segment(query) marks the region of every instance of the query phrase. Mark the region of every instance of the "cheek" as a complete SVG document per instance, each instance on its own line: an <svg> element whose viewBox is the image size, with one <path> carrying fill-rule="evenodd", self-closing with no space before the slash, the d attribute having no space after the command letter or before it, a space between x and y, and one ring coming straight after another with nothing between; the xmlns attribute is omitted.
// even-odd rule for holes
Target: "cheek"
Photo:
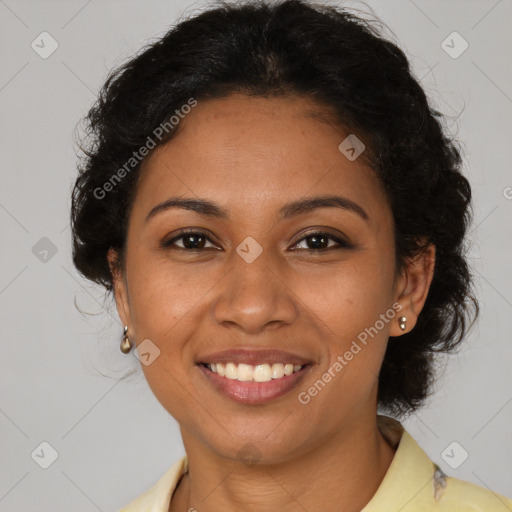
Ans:
<svg viewBox="0 0 512 512"><path fill-rule="evenodd" d="M130 284L131 309L138 336L161 338L163 336L172 337L172 330L179 327L181 321L194 312L211 288L211 282L199 272L192 272L177 265L173 267L167 262L156 261L140 256L133 264L130 269L132 278Z"/></svg>
<svg viewBox="0 0 512 512"><path fill-rule="evenodd" d="M129 277L130 308L137 342L148 339L158 347L159 356L149 365L141 364L146 380L158 400L170 411L181 408L178 404L182 400L183 388L189 378L194 355L189 342L198 329L199 319L208 314L209 299L214 291L214 285L221 278L205 265L202 269L175 264L152 257L142 250L132 252L127 269Z"/></svg>
<svg viewBox="0 0 512 512"><path fill-rule="evenodd" d="M390 263L381 258L377 258L373 253L367 252L358 255L329 269L317 270L313 273L304 272L300 275L300 279L295 278L292 288L295 294L317 318L321 319L325 326L331 330L331 336L340 335L340 342L343 346L349 337L355 337L366 328L372 327L380 317L391 305L393 286L393 277Z"/></svg>
<svg viewBox="0 0 512 512"><path fill-rule="evenodd" d="M297 287L297 295L309 298L305 301L308 310L312 312L312 317L321 331L321 337L328 363L322 370L336 376L338 383L333 386L333 393L343 393L346 386L358 395L366 393L375 383L378 376L386 348L391 321L396 321L397 315L392 306L392 287L393 281L392 264L390 259L377 258L374 253L367 252L338 267L320 280L302 276Z"/></svg>

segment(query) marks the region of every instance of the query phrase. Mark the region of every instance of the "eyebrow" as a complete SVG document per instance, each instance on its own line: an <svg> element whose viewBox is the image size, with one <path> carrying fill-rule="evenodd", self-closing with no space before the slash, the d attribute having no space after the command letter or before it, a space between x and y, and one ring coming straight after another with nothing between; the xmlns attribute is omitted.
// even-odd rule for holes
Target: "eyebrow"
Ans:
<svg viewBox="0 0 512 512"><path fill-rule="evenodd" d="M361 206L346 197L333 195L321 196L301 199L285 204L279 211L279 215L280 219L287 219L320 208L332 207L341 209L352 212L356 214L366 221L369 221L369 216ZM200 198L196 199L189 198L171 197L152 208L146 217L144 222L148 221L159 213L175 208L193 211L201 215L211 217L222 219L231 219L228 211L210 200Z"/></svg>

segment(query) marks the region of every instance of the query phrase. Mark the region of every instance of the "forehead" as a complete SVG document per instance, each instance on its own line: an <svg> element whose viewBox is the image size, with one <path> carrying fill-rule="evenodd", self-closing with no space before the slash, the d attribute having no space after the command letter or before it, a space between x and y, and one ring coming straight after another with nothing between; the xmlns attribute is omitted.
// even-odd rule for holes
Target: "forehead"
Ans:
<svg viewBox="0 0 512 512"><path fill-rule="evenodd" d="M237 95L220 99L201 101L180 120L179 133L168 143L157 148L143 164L137 192L137 208L147 212L157 203L171 196L208 197L236 212L260 210L265 205L271 209L291 200L313 195L340 193L356 202L367 204L366 209L378 216L383 213L377 210L386 206L381 184L362 158L351 161L340 151L339 146L350 134L340 125L336 123L332 114L327 108L307 98L296 96L266 98Z"/></svg>

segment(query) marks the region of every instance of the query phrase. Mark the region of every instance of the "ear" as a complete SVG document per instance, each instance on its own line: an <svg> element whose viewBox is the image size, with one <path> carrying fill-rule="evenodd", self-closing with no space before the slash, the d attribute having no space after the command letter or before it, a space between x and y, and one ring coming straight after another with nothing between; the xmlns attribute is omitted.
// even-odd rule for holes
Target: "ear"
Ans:
<svg viewBox="0 0 512 512"><path fill-rule="evenodd" d="M398 336L410 332L416 324L417 320L426 300L434 274L436 247L431 243L422 253L412 260L409 261L404 272L398 280L396 289L395 300L402 306L401 310L397 312L396 320L391 323L390 336ZM406 317L406 330L400 330L398 318L403 316Z"/></svg>
<svg viewBox="0 0 512 512"><path fill-rule="evenodd" d="M107 253L107 258L113 281L113 288L116 305L119 316L122 322L123 326L127 325L130 332L132 326L128 295L128 291L125 277L119 265L119 253L112 246Z"/></svg>

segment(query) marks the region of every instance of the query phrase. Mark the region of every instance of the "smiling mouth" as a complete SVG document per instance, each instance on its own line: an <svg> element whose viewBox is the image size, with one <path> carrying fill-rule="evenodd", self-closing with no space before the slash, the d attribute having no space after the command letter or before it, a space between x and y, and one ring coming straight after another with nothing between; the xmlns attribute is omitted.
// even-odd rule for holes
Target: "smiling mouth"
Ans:
<svg viewBox="0 0 512 512"><path fill-rule="evenodd" d="M300 372L308 364L300 365L296 365L289 363L274 363L272 364L266 363L254 365L239 363L229 362L227 363L200 363L207 369L221 377L232 380L236 380L242 382L259 382L263 383L281 379L294 373Z"/></svg>
<svg viewBox="0 0 512 512"><path fill-rule="evenodd" d="M312 364L294 365L290 363L275 363L271 364L265 363L253 365L227 362L228 363L198 363L196 366L206 378L206 382L221 395L233 401L248 405L261 405L272 401L291 393L303 380L312 368Z"/></svg>

